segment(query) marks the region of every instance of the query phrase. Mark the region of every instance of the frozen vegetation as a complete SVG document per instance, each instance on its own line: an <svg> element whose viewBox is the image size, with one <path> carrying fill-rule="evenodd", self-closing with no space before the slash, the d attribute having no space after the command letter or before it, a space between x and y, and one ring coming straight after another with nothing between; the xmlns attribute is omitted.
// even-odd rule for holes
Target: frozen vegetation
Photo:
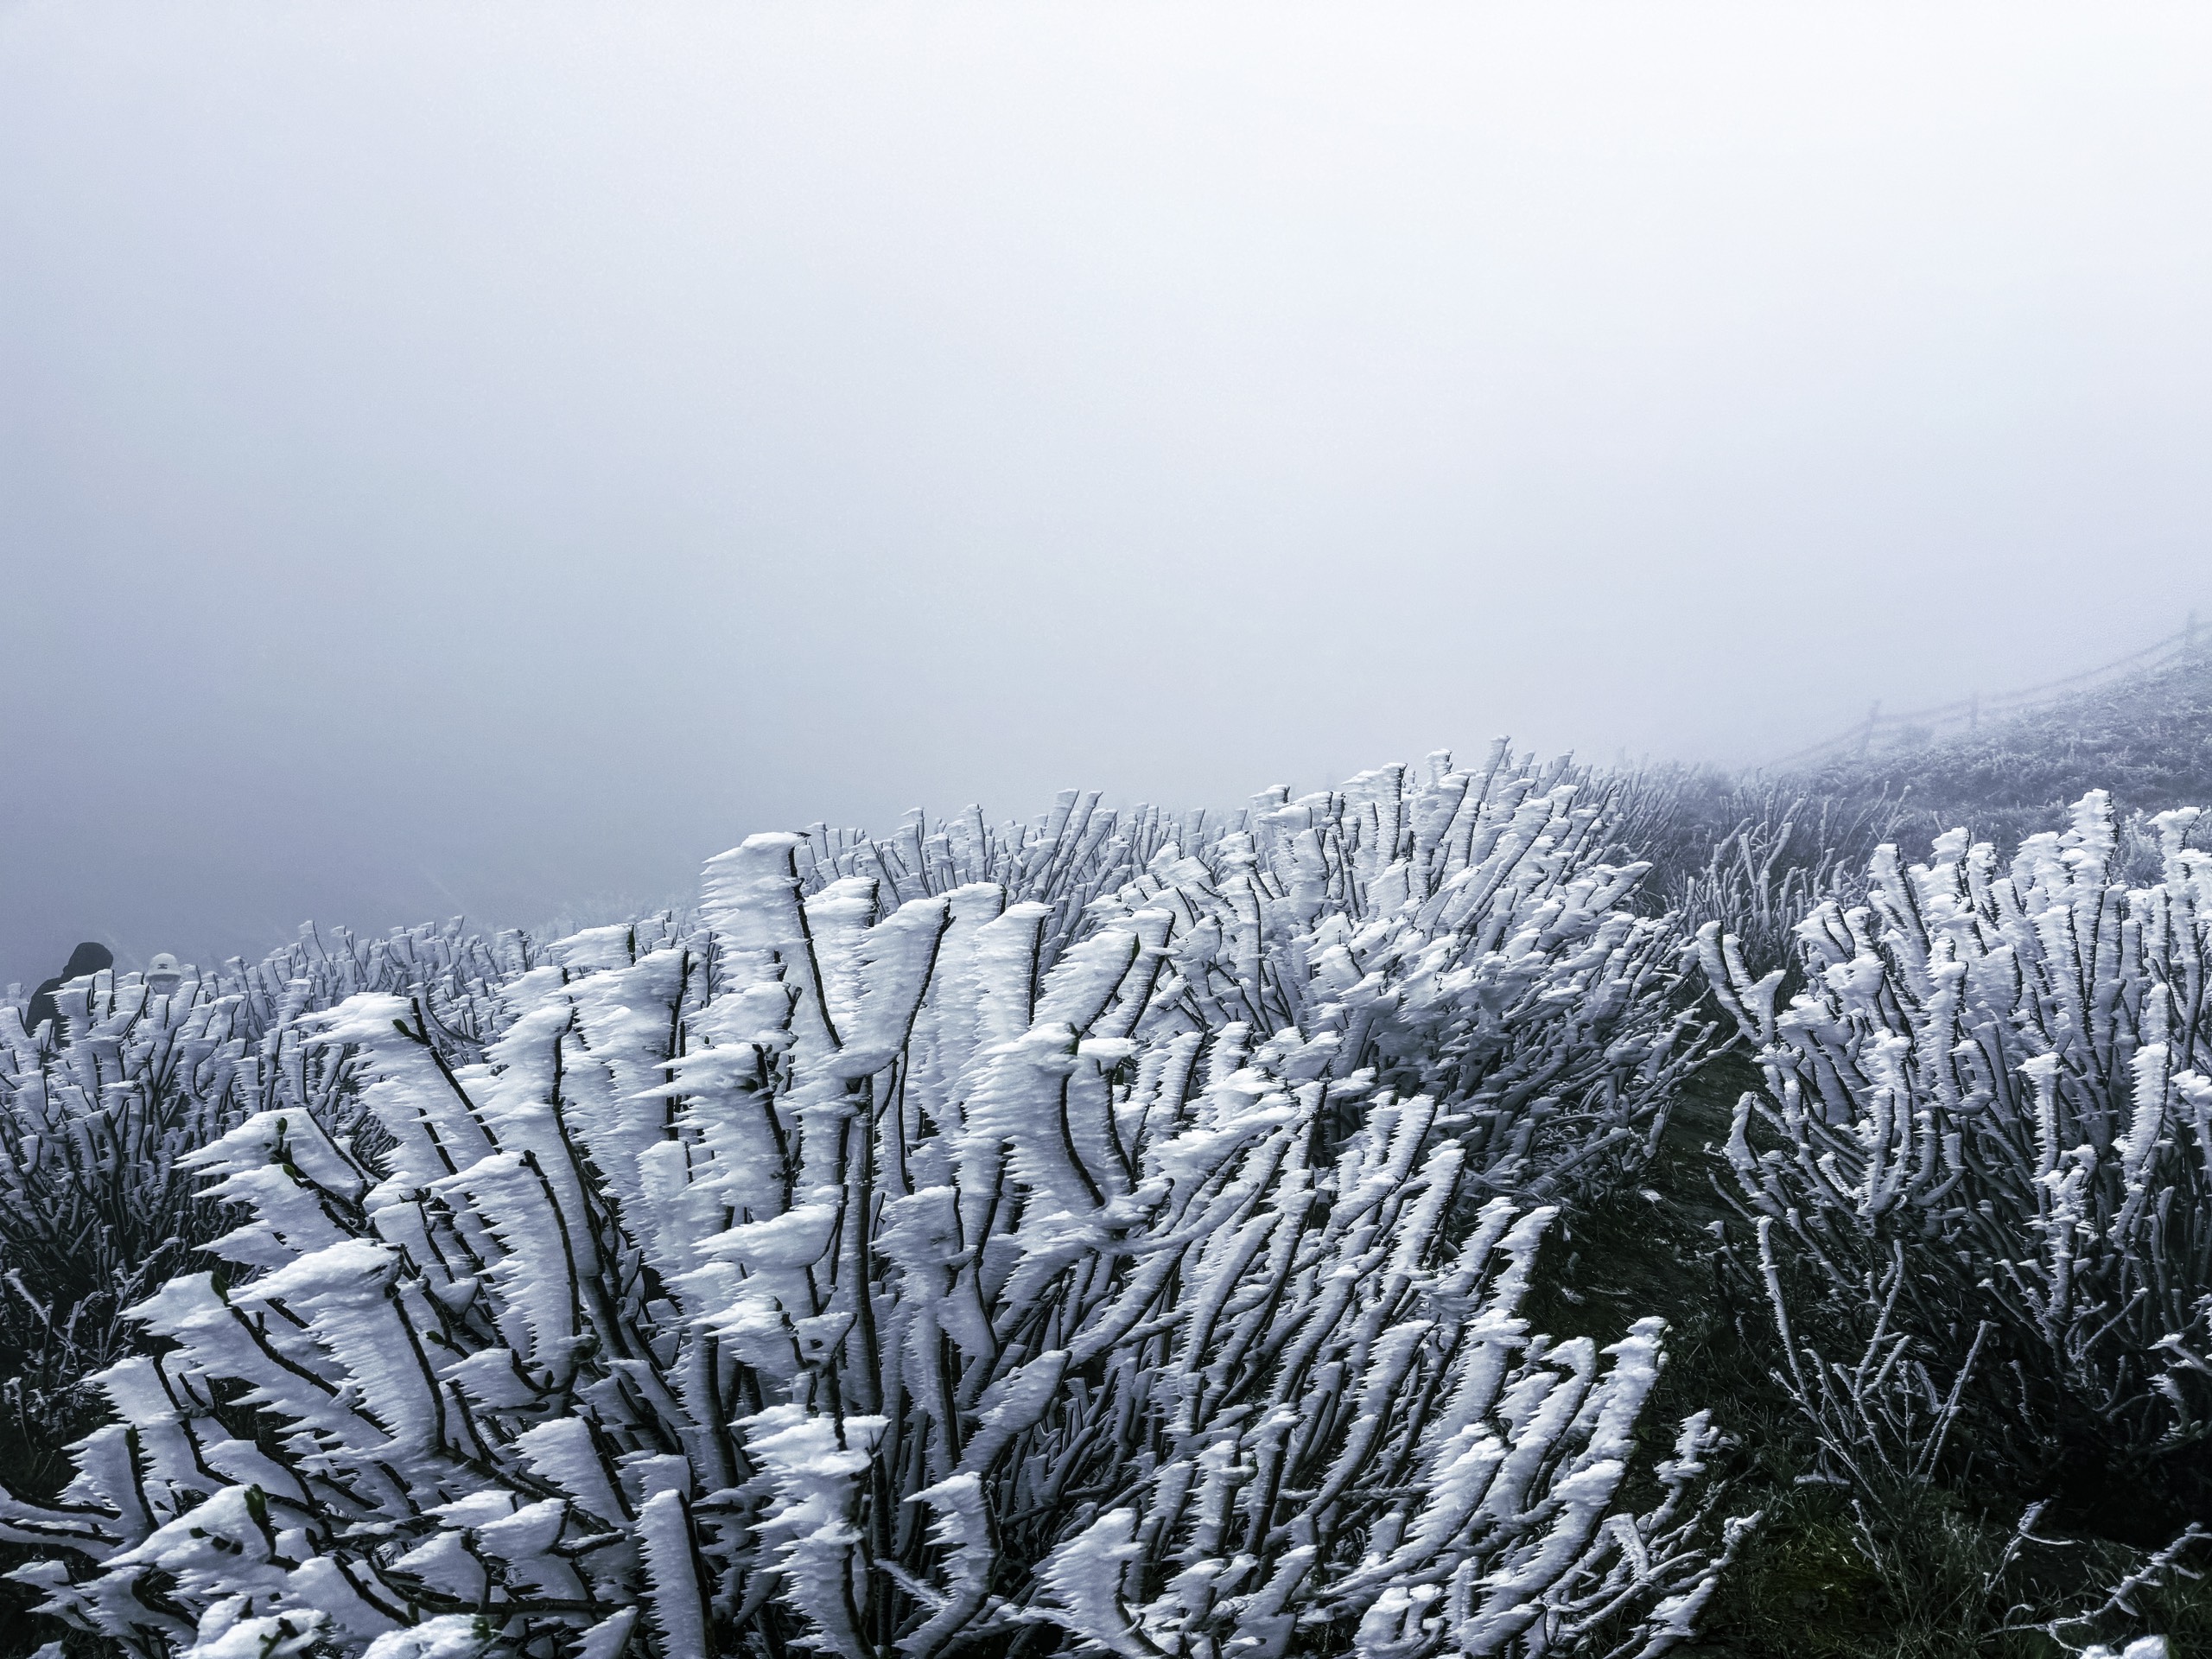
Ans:
<svg viewBox="0 0 2212 1659"><path fill-rule="evenodd" d="M15 1452L0 1511L31 1648L167 1656L1496 1656L1926 1652L2152 1655L2208 1621L2193 1593L2212 1420L2212 868L2192 810L2132 818L2092 793L2069 823L2004 853L1961 832L1906 850L1882 790L1802 796L1679 776L1608 780L1497 747L1466 771L1443 756L1230 814L1115 812L1072 792L1038 821L756 836L709 863L696 909L545 942L426 928L368 943L331 934L166 988L105 972L65 988L54 1030L0 1007L0 1352ZM1798 1582L1873 1586L1888 1646L1782 1636L1771 1603Z"/></svg>

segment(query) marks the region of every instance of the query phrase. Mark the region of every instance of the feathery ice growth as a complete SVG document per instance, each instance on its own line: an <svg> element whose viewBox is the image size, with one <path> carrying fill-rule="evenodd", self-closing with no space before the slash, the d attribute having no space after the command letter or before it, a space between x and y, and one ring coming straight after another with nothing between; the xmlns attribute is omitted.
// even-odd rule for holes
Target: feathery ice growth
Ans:
<svg viewBox="0 0 2212 1659"><path fill-rule="evenodd" d="M1649 1158L1679 1082L1708 1049L1673 924L1633 907L1641 866L1611 861L1603 796L1496 749L1478 770L1389 768L1294 802L1278 791L1229 818L1111 813L1072 795L1033 825L756 836L709 862L696 917L582 933L543 950L428 931L391 959L308 949L156 998L125 976L71 988L60 1050L0 1010L10 1225L130 1253L97 1194L141 1179L208 1221L205 1257L144 1255L124 1330L89 1379L110 1419L70 1447L74 1475L52 1500L0 1499L0 1521L49 1611L137 1656L781 1656L795 1648L870 1659L1093 1651L1127 1656L1661 1654L1687 1637L1750 1522L1724 1515L1706 1414L1658 1430L1643 1421L1662 1359L1661 1321L1625 1319L1611 1344L1539 1335L1522 1312L1538 1249L1559 1211L1617 1185Z"/></svg>

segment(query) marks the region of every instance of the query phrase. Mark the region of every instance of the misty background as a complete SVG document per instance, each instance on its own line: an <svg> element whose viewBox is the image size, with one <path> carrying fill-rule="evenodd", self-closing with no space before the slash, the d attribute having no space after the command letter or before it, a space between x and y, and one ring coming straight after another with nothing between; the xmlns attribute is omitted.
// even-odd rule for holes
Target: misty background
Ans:
<svg viewBox="0 0 2212 1659"><path fill-rule="evenodd" d="M370 930L462 912L487 926L583 919L688 895L699 860L756 830L823 820L886 828L910 806L1026 817L1078 783L1128 800L1217 804L1506 733L1541 751L1758 763L1891 706L2037 682L2147 643L2203 598L2212 429L2212 14L2197 6L856 6L130 5L16 0L0 23L0 982L54 973L77 938L205 960L269 949L308 918Z"/></svg>

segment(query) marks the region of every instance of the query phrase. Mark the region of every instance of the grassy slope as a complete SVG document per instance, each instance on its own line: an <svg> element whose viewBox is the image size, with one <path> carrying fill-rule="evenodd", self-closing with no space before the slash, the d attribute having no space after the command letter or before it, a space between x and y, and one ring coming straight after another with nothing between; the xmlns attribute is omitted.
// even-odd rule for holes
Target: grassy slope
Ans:
<svg viewBox="0 0 2212 1659"><path fill-rule="evenodd" d="M2004 841L2062 823L2063 807L2092 788L2108 788L2123 807L2154 811L2181 804L2212 804L2212 651L2196 659L2087 692L2057 703L1929 744L1830 764L1808 776L1809 784L1847 796L1903 795L1921 831L1966 823L1978 835Z"/></svg>

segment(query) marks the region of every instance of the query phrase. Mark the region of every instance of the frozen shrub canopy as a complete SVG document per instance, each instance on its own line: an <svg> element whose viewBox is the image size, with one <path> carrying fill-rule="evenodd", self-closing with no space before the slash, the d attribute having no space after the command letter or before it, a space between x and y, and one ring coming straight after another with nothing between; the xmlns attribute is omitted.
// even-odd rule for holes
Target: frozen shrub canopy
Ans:
<svg viewBox="0 0 2212 1659"><path fill-rule="evenodd" d="M1006 1648L1154 1655L1661 1653L1687 1635L1743 1524L1717 1518L1701 1412L1632 1485L1639 1420L1661 1363L1659 1320L1633 1321L1610 1346L1535 1334L1519 1310L1555 1206L1639 1165L1704 1032L1679 1011L1669 927L1627 908L1639 871L1605 863L1602 807L1510 766L1501 748L1484 772L1377 772L1298 802L1274 793L1226 823L1113 816L1072 795L1037 826L759 836L709 862L695 930L595 930L500 976L487 1023L457 1042L416 995L375 990L283 1020L279 1052L325 1057L374 1148L313 1098L263 1103L187 1160L241 1223L132 1311L156 1345L97 1376L117 1419L75 1446L76 1479L54 1503L5 1503L6 1534L41 1556L20 1571L68 1621L140 1654L611 1655L817 1652L916 1658Z"/></svg>
<svg viewBox="0 0 2212 1659"><path fill-rule="evenodd" d="M60 990L55 1020L27 1031L20 1007L0 1004L0 1255L8 1274L0 1288L0 1346L7 1421L30 1460L47 1455L82 1409L78 1384L132 1344L120 1310L156 1286L226 1224L184 1158L259 1109L311 1113L342 1135L355 1117L340 1064L302 1039L302 1016L372 988L407 995L453 1053L477 1054L503 1019L493 986L528 965L529 944L516 934L490 942L462 932L458 922L366 940L304 929L300 940L251 966L237 960L156 991L142 976L97 972Z"/></svg>
<svg viewBox="0 0 2212 1659"><path fill-rule="evenodd" d="M1903 868L1893 847L1876 855L1865 906L1821 905L1796 929L1808 990L1777 1009L1778 971L1754 979L1714 922L1699 940L1713 984L1754 1046L1764 1086L1741 1097L1726 1152L1743 1206L1759 1221L1765 1249L1802 1262L1844 1303L1861 1305L1955 1368L1988 1338L1978 1378L1992 1400L1991 1432L2008 1434L2024 1462L2084 1437L2125 1467L2154 1463L2205 1439L2212 1420L2212 855L2188 846L2200 811L2179 808L2156 818L2159 879L2133 888L2116 879L2121 828L2101 791L2075 804L2069 830L2031 836L2008 864L1959 830L1939 838L1929 863Z"/></svg>

